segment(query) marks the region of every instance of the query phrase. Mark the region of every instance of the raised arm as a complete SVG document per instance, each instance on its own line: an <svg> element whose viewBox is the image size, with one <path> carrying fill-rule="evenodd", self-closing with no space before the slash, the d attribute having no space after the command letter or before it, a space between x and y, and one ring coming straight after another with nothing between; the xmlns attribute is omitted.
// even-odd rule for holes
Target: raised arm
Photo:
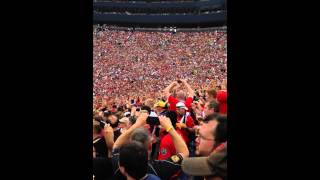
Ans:
<svg viewBox="0 0 320 180"><path fill-rule="evenodd" d="M163 91L163 93L165 97L166 100L170 95L170 91L174 88L173 87L177 86L178 83L175 81L174 81L166 87Z"/></svg>
<svg viewBox="0 0 320 180"><path fill-rule="evenodd" d="M111 157L111 153L114 143L114 135L113 128L109 125L111 124L106 124L104 127L104 137L107 145L108 151L108 157Z"/></svg>
<svg viewBox="0 0 320 180"><path fill-rule="evenodd" d="M221 84L221 89L223 90L227 90L227 79L223 79L222 83Z"/></svg>
<svg viewBox="0 0 320 180"><path fill-rule="evenodd" d="M183 84L187 89L189 97L192 97L193 98L195 94L194 90L192 89L190 85L186 82L186 80L181 79L181 81Z"/></svg>
<svg viewBox="0 0 320 180"><path fill-rule="evenodd" d="M119 148L124 144L125 144L130 137L133 131L137 128L142 127L146 124L146 120L148 116L148 113L142 111L137 119L136 123L134 124L127 130L122 134L120 135L116 141L113 146L113 149Z"/></svg>
<svg viewBox="0 0 320 180"><path fill-rule="evenodd" d="M183 139L176 131L173 127L169 118L164 116L160 116L159 119L161 125L170 135L174 144L175 148L177 153L182 154L180 155L184 158L189 156L189 151L187 146Z"/></svg>

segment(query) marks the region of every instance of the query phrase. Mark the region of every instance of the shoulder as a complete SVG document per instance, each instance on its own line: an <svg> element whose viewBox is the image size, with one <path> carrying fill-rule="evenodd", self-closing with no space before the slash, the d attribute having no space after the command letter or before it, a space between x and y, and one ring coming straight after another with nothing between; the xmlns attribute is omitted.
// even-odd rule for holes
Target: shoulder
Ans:
<svg viewBox="0 0 320 180"><path fill-rule="evenodd" d="M153 163L158 164L168 165L167 166L169 169L170 167L171 166L180 166L183 159L183 157L179 154L175 154L171 156L165 160L154 160Z"/></svg>
<svg viewBox="0 0 320 180"><path fill-rule="evenodd" d="M168 101L177 101L177 99L171 95L170 95L168 99Z"/></svg>
<svg viewBox="0 0 320 180"><path fill-rule="evenodd" d="M192 103L193 101L193 97L188 97L186 100L187 103Z"/></svg>
<svg viewBox="0 0 320 180"><path fill-rule="evenodd" d="M146 180L160 180L160 178L159 177L152 174L148 174L148 176Z"/></svg>

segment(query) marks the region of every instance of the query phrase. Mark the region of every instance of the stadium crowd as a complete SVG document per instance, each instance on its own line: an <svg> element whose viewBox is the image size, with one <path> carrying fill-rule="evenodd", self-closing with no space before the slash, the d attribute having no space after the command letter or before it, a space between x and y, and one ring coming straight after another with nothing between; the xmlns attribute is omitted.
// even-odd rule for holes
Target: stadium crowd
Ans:
<svg viewBox="0 0 320 180"><path fill-rule="evenodd" d="M217 31L213 32L189 32L191 33L181 32L174 33L168 32L149 32L119 31L109 30L105 28L102 31L94 32L93 51L93 63L94 99L97 100L102 97L111 97L120 101L117 103L122 103L130 97L151 98L155 98L158 94L160 90L173 80L178 79L186 79L194 89L203 89L214 79L219 85L226 76L227 72L226 41L226 33Z"/></svg>
<svg viewBox="0 0 320 180"><path fill-rule="evenodd" d="M94 93L93 116L93 174L95 180L119 179L136 180L157 180L178 179L185 180L190 179L223 180L227 179L227 125L226 34L221 32L181 33L112 31L106 30L94 32Z"/></svg>

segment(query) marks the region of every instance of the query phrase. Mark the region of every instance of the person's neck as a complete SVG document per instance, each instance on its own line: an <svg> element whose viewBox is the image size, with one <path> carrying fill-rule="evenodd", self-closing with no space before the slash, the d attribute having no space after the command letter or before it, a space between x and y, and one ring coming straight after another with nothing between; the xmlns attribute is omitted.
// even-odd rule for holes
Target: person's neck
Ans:
<svg viewBox="0 0 320 180"><path fill-rule="evenodd" d="M209 97L207 101L208 102L214 101L216 99L212 97Z"/></svg>

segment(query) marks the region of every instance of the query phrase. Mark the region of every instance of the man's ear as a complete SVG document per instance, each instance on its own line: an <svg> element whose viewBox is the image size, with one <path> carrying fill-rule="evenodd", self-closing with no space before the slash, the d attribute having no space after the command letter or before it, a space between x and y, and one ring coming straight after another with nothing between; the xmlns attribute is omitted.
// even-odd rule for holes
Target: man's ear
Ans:
<svg viewBox="0 0 320 180"><path fill-rule="evenodd" d="M119 169L121 173L125 176L126 176L126 172L124 167L123 166L119 166Z"/></svg>

